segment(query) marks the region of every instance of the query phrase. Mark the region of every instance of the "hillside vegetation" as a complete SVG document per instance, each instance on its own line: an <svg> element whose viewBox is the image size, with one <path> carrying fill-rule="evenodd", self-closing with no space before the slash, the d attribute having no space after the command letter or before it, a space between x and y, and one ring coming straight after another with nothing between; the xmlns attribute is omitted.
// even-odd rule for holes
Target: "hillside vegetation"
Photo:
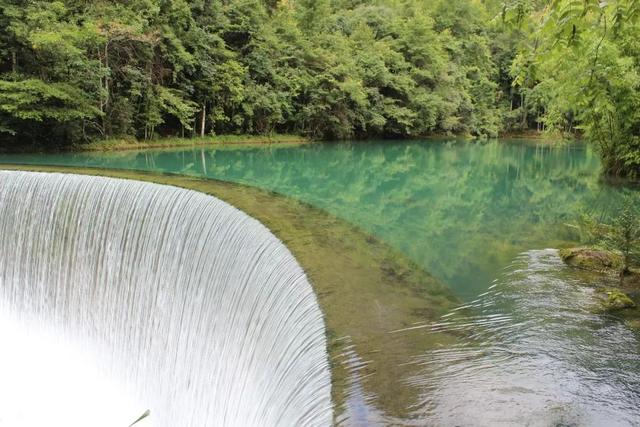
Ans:
<svg viewBox="0 0 640 427"><path fill-rule="evenodd" d="M130 137L148 140L160 136L187 137L220 134L294 134L321 139L420 137L438 133L492 138L503 132L535 130L586 136L599 145L607 173L632 176L640 171L639 26L640 0L555 0L550 2L531 0L430 0L131 0L127 1L81 0L0 0L0 143L17 145L43 141L52 145L76 144L99 139Z"/></svg>

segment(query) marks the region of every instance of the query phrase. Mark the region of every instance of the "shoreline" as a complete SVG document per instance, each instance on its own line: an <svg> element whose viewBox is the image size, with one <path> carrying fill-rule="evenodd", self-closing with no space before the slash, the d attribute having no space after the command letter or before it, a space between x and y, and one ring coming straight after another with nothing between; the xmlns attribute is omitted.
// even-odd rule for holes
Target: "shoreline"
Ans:
<svg viewBox="0 0 640 427"><path fill-rule="evenodd" d="M278 134L276 135L226 135L212 136L201 138L183 138L177 137L163 138L146 141L138 141L134 139L112 139L100 141L96 141L85 144L71 146L69 151L74 152L96 152L137 150L159 148L193 147L218 145L222 146L227 145L298 145L309 144L315 141L299 135Z"/></svg>
<svg viewBox="0 0 640 427"><path fill-rule="evenodd" d="M61 153L102 152L129 151L153 149L176 148L246 145L269 145L288 146L305 145L326 142L339 142L331 140L315 140L304 136L291 134L274 134L272 135L218 135L205 137L187 138L175 137L161 138L145 141L141 141L131 138L117 138L93 141L88 143L63 146L29 145L21 146L4 145L0 146L0 154L23 154L40 153L44 154ZM551 144L564 142L568 139L556 134L549 134L533 131L535 132L506 132L497 138L489 139L527 139L545 141ZM420 137L399 139L388 139L388 141L397 141L402 140L411 141L444 139L448 138L472 142L483 140L466 135L453 135L433 134ZM370 138L368 139L354 139L349 141L365 143L370 140L384 141L384 138Z"/></svg>
<svg viewBox="0 0 640 427"><path fill-rule="evenodd" d="M97 152L133 151L137 150L188 147L197 147L245 145L306 145L317 141L298 135L277 134L275 135L225 135L191 138L170 137L145 141L141 141L131 138L117 138L93 141L88 143L58 146L34 145L14 146L7 144L0 145L0 154L29 154L38 153L45 154L68 153Z"/></svg>

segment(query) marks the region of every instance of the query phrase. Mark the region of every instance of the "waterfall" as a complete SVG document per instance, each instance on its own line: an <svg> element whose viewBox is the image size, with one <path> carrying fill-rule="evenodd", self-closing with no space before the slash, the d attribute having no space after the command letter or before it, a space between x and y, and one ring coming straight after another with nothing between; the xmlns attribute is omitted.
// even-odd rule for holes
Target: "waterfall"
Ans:
<svg viewBox="0 0 640 427"><path fill-rule="evenodd" d="M323 318L306 275L286 247L259 222L216 198L185 189L134 181L73 175L0 171L0 364L0 426L128 426L148 409L151 415L135 425L176 427L241 426L318 426L332 424L330 377Z"/></svg>

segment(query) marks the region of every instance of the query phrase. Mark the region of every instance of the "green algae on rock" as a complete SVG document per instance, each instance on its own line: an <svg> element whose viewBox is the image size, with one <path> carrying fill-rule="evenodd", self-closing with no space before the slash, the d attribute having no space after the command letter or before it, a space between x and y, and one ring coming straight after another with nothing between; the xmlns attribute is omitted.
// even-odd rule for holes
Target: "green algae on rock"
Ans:
<svg viewBox="0 0 640 427"><path fill-rule="evenodd" d="M631 308L635 308L636 304L627 294L616 289L613 289L606 292L607 298L603 303L604 310L609 312Z"/></svg>
<svg viewBox="0 0 640 427"><path fill-rule="evenodd" d="M559 254L562 259L567 265L591 271L605 272L617 269L621 266L622 262L621 256L610 251L596 249L585 247L579 247L577 248L570 248L560 249Z"/></svg>
<svg viewBox="0 0 640 427"><path fill-rule="evenodd" d="M640 330L640 285L640 274L634 268L620 277L620 272L623 262L621 255L611 251L586 247L560 249L559 254L561 258L568 266L573 267L581 271L581 282L587 285L596 287L601 296L593 311L598 313L612 315L622 320L632 329Z"/></svg>

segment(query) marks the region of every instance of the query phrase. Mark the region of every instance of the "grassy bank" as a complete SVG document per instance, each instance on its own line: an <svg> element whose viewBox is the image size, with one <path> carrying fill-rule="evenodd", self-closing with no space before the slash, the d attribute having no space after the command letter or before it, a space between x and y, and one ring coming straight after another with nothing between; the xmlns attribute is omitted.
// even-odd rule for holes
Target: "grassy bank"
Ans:
<svg viewBox="0 0 640 427"><path fill-rule="evenodd" d="M575 135L569 135L558 132L544 132L533 130L525 130L521 131L504 131L499 134L499 138L504 139L527 139L555 143L559 143L569 141L573 141L577 139Z"/></svg>
<svg viewBox="0 0 640 427"><path fill-rule="evenodd" d="M95 141L88 143L75 145L69 148L73 151L110 151L158 148L186 147L208 145L241 144L299 144L312 142L311 140L305 137L297 135L285 135L275 134L273 135L220 135L192 138L181 138L177 137L163 138L146 141L140 141L132 138L128 139L112 139Z"/></svg>
<svg viewBox="0 0 640 427"><path fill-rule="evenodd" d="M69 152L100 152L134 150L158 148L192 147L201 146L245 144L247 145L290 144L294 145L312 143L311 139L300 135L278 134L270 135L219 135L191 138L169 137L144 141L129 137L117 138L102 140L96 140L89 142L72 145L59 145L47 143L8 144L4 142L0 147L0 153L46 153Z"/></svg>
<svg viewBox="0 0 640 427"><path fill-rule="evenodd" d="M115 138L103 140L98 140L72 145L53 145L48 143L11 145L4 144L0 145L0 153L46 153L69 152L102 152L136 150L189 147L236 145L268 145L272 144L285 145L294 145L307 144L317 141L304 136L292 134L273 134L271 135L218 135L202 137L189 138L171 137L148 140L138 140L132 137ZM506 133L499 135L500 139L525 139L555 143L560 143L568 141L560 134L531 131L517 133ZM434 140L453 139L472 142L479 139L466 135L434 134L422 137L404 138L408 140ZM365 143L369 140L352 140Z"/></svg>

